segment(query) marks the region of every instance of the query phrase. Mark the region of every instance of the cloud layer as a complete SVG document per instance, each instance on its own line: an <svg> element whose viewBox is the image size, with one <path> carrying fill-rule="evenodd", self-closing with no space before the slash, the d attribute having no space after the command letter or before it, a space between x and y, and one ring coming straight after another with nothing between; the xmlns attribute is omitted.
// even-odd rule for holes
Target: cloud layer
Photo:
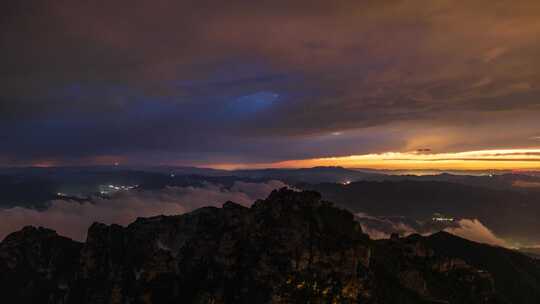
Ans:
<svg viewBox="0 0 540 304"><path fill-rule="evenodd" d="M466 239L477 242L496 246L507 247L511 247L509 243L498 237L487 227L477 219L460 219L456 221L445 223L424 222L410 219L405 217L376 217L361 213L357 213L355 218L359 221L364 232L374 239L389 239L392 233L397 233L401 236L406 236L417 233L423 235L428 235L442 230Z"/></svg>
<svg viewBox="0 0 540 304"><path fill-rule="evenodd" d="M80 203L72 201L59 200L53 201L48 209L40 211L18 207L0 210L0 240L10 233L20 229L26 225L42 226L56 230L60 234L78 240L83 241L86 237L87 230L93 222L100 222L108 224L116 223L122 225L126 225L132 222L138 217L147 217L159 215L171 215L182 214L204 206L213 206L220 207L225 202L230 200L249 207L256 199L266 198L272 190L286 186L283 182L271 181L266 183L254 183L236 182L229 190L217 185L209 184L204 187L170 187L157 191L132 191L119 193L110 199L98 199Z"/></svg>
<svg viewBox="0 0 540 304"><path fill-rule="evenodd" d="M362 1L345 0L333 1L211 1L71 1L7 1L1 4L0 46L2 50L0 78L0 161L4 164L56 164L130 162L201 164L232 162L262 162L387 151L407 151L428 147L437 151L463 151L490 148L535 146L540 132L539 114L540 52L540 5L538 1L418 1L404 0Z"/></svg>
<svg viewBox="0 0 540 304"><path fill-rule="evenodd" d="M280 181L271 181L263 183L254 183L237 181L229 188L225 188L220 185L208 184L202 187L167 187L161 190L149 191L132 191L118 192L108 199L100 198L94 198L88 201L78 202L67 200L58 200L52 201L47 209L42 211L21 207L17 207L6 209L0 209L0 240L10 233L18 230L27 225L42 226L55 230L60 234L80 241L84 241L89 226L94 222L113 224L128 225L138 217L149 217L159 215L174 215L186 213L198 208L209 206L221 207L224 202L232 201L249 207L255 200L266 198L272 190L288 186ZM429 222L423 222L400 216L386 217L377 217L362 213L355 213L356 218L360 223L363 230L373 239L380 239L389 238L392 233L397 233L402 236L406 236L416 233L427 235L442 230L473 241L504 247L509 247L508 243L497 236L477 219L464 219L440 225Z"/></svg>
<svg viewBox="0 0 540 304"><path fill-rule="evenodd" d="M497 246L505 247L509 247L508 243L502 239L496 236L490 229L485 226L477 219L463 219L458 222L458 227L451 227L444 230L448 232L469 240L477 242L484 243Z"/></svg>

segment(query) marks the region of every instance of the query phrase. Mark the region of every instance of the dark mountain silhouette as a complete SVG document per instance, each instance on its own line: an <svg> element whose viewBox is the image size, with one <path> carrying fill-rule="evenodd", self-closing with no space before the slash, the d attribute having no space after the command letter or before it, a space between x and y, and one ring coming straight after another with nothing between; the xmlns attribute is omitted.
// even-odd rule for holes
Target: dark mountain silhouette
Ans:
<svg viewBox="0 0 540 304"><path fill-rule="evenodd" d="M182 215L141 218L126 227L95 223L89 228L88 237L84 244L69 240L48 229L27 227L8 236L0 245L0 292L5 303L389 303L539 303L540 267L537 260L504 249L477 244L443 233L426 238L417 235L383 241L372 241L363 232L351 213L335 207L315 192L298 192L282 189L274 192L266 199L257 201L250 209L228 201L220 208L207 207ZM516 284L507 285L511 277Z"/></svg>
<svg viewBox="0 0 540 304"><path fill-rule="evenodd" d="M376 172L364 171L339 167L321 167L294 169L275 169L235 170L231 171L190 167L165 167L89 166L91 167L13 168L0 168L0 189L4 195L0 199L0 207L24 206L41 209L46 207L48 201L55 198L58 192L74 198L86 198L99 193L100 186L111 184L118 185L138 185L142 189L161 189L167 186L193 186L197 187L209 183L214 183L229 187L236 181L255 182L264 182L270 180L279 180L292 186L306 184L335 183L339 184L362 181L392 181L397 182L412 181L425 182L432 181L447 182L496 190L506 190L517 191L525 193L535 192L539 195L540 177L530 174L505 174L477 176L442 174L420 176L410 175L389 175ZM36 190L27 191L31 188Z"/></svg>
<svg viewBox="0 0 540 304"><path fill-rule="evenodd" d="M536 258L540 259L540 247L532 247L534 248L528 247L523 247L525 248L520 248L519 251L523 253L533 257Z"/></svg>
<svg viewBox="0 0 540 304"><path fill-rule="evenodd" d="M353 211L383 216L404 216L414 221L429 218L436 212L458 218L476 218L501 237L530 245L540 244L540 236L537 231L540 226L540 188L536 187L539 177L531 174L502 174L490 176L469 176L445 174L425 176L394 176L337 167L320 167L301 169L271 169L230 171L184 167L162 167L142 169L144 168L106 167L14 168L0 170L0 192L0 208L21 207L46 209L52 199L63 199L71 202L92 201L95 196L108 198L99 191L108 185L130 186L134 190L158 190L168 187L204 187L209 184L215 184L227 188L238 182L248 182L257 183L277 179L297 188L319 191L323 197Z"/></svg>
<svg viewBox="0 0 540 304"><path fill-rule="evenodd" d="M236 170L231 172L231 175L254 178L264 178L280 180L290 184L303 183L322 183L326 182L333 183L339 183L362 180L377 179L384 177L384 175L380 174L348 169L340 167L314 167L312 168L288 169L269 169L247 170Z"/></svg>
<svg viewBox="0 0 540 304"><path fill-rule="evenodd" d="M379 216L396 215L425 220L435 213L441 213L459 218L476 218L499 235L503 237L509 237L531 243L539 243L538 227L540 227L540 192L528 192L470 186L456 183L433 181L405 181L385 181L381 182L363 181L344 185L328 183L297 185L302 189L318 191L324 198L333 202L354 212L362 212Z"/></svg>
<svg viewBox="0 0 540 304"><path fill-rule="evenodd" d="M444 232L439 232L424 239L428 247L432 248L435 254L456 257L477 268L485 270L493 275L495 286L505 297L506 302L511 303L522 303L534 299L540 299L540 274L538 270L540 266L540 260L532 260L528 257L515 251L493 246L471 242Z"/></svg>

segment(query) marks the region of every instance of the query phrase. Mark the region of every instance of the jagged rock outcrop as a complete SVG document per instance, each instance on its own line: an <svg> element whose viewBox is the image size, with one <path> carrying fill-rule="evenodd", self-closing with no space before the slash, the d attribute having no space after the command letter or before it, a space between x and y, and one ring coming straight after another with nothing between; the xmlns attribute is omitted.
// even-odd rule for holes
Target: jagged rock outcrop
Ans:
<svg viewBox="0 0 540 304"><path fill-rule="evenodd" d="M350 213L333 207L328 203L321 201L317 193L299 193L287 190L271 193L267 200L257 202L249 209L231 202L224 203L223 208L202 208L186 215L140 219L125 228L115 225L94 224L89 230L87 241L81 252L81 270L78 280L78 286L90 286L76 293L84 296L79 300L85 303L134 303L164 303L184 301L190 303L213 303L294 302L301 298L325 299L339 301L353 301L363 296L365 282L358 270L366 269L369 252L368 240Z"/></svg>
<svg viewBox="0 0 540 304"><path fill-rule="evenodd" d="M322 200L318 193L282 189L274 192L266 199L257 201L250 209L228 201L221 208L207 207L182 215L141 218L126 227L95 223L89 228L87 242L81 244L59 236L52 230L28 227L7 237L0 245L0 286L3 297L10 303L385 303L497 303L498 295L489 272L475 267L463 259L439 254L420 236L376 242L371 240L365 235L351 213Z"/></svg>
<svg viewBox="0 0 540 304"><path fill-rule="evenodd" d="M378 281L396 281L399 288L404 287L409 291L413 291L424 299L437 303L500 303L500 298L495 289L493 277L483 269L479 269L459 258L436 253L428 244L425 237L418 235L412 235L406 238L395 239L378 241L372 263L372 271L379 276Z"/></svg>
<svg viewBox="0 0 540 304"><path fill-rule="evenodd" d="M54 231L43 228L25 227L25 228L6 237L0 244L0 292L2 303L64 303L78 270L78 265L82 244L58 235Z"/></svg>

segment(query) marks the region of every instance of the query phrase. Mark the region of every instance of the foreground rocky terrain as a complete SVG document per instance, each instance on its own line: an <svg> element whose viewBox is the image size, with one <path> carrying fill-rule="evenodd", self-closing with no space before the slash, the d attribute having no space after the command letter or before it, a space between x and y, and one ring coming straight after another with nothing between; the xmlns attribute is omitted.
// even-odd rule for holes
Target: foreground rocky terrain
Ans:
<svg viewBox="0 0 540 304"><path fill-rule="evenodd" d="M6 237L0 244L0 292L4 303L382 303L540 303L540 264L537 260L506 249L473 243L442 232L426 237L415 235L405 238L394 237L390 240L374 241L364 234L352 214L322 200L317 192L298 192L282 189L272 193L267 199L258 201L250 208L227 201L222 208L206 207L184 215L141 218L126 227L95 223L89 229L86 243L79 243L58 235L54 231L43 228L27 227Z"/></svg>

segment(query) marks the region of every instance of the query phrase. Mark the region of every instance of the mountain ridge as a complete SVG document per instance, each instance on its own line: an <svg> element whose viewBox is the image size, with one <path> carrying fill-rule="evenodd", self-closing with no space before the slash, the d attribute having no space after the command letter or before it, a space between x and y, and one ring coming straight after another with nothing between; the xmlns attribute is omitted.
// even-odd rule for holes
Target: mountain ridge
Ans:
<svg viewBox="0 0 540 304"><path fill-rule="evenodd" d="M93 224L89 229L86 242L79 243L57 235L54 231L43 228L27 227L6 237L0 244L0 279L1 293L8 302L29 303L309 303L537 303L536 290L540 280L529 283L533 297L507 301L514 293L496 287L499 276L491 269L484 269L456 254L449 254L436 238L452 240L446 233L429 237L413 236L380 241L371 241L349 211L335 207L316 192L306 191L299 192L283 188L272 192L267 199L257 201L249 208L227 201L221 208L206 207L181 215L139 218L128 226ZM540 268L532 259L519 255L523 263L509 275L519 274L525 267L536 276ZM463 240L468 247L472 242Z"/></svg>

